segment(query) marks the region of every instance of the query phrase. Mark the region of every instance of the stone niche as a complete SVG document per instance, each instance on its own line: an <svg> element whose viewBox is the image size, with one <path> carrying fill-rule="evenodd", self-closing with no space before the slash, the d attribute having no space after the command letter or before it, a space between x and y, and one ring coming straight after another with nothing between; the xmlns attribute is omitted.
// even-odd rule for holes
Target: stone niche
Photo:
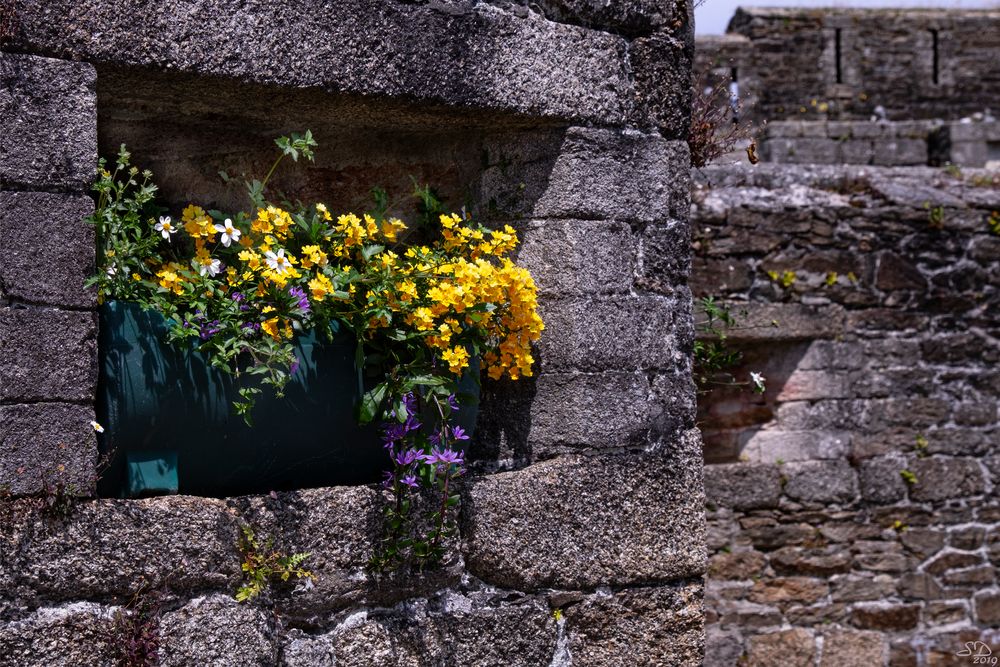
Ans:
<svg viewBox="0 0 1000 667"><path fill-rule="evenodd" d="M0 375L0 606L0 665L105 665L128 637L114 615L144 585L164 590L155 625L162 665L699 665L703 654L704 492L690 366L693 333L688 286L688 156L685 138L692 40L689 10L636 0L611 13L587 3L424 3L341 0L325 3L137 2L122 11L102 2L60 0L46 3L14 2L18 27L0 55ZM385 186L399 214L409 215L411 179L435 185L450 207L472 210L489 223L513 223L523 237L518 260L535 273L547 330L538 350L538 374L529 383L486 385L470 473L464 481L459 534L441 568L374 579L364 568L379 540L382 495L375 486L332 487L236 498L163 497L141 500L92 499L97 447L91 427L96 376L96 301L81 285L93 268L94 239L82 219L94 207L87 191L98 158L127 143L137 164L151 169L172 206L193 201L242 206L242 192L225 187L216 172L260 174L274 157L273 137L309 127L320 142L315 165L284 165L274 184L292 196L323 199L334 210L364 208L372 185ZM297 591L277 586L258 604L237 604L232 595L241 578L238 523L247 522L284 552L309 552L315 587ZM56 520L38 510L55 475L83 495Z"/></svg>

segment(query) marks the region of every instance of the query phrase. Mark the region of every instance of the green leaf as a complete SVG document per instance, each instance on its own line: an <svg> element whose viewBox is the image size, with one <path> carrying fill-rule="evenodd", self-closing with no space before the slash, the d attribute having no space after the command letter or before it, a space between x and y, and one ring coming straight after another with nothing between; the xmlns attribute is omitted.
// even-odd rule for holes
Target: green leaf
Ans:
<svg viewBox="0 0 1000 667"><path fill-rule="evenodd" d="M359 421L362 425L370 423L377 417L379 408L384 400L388 387L387 383L382 382L373 389L365 393L362 399L359 412Z"/></svg>

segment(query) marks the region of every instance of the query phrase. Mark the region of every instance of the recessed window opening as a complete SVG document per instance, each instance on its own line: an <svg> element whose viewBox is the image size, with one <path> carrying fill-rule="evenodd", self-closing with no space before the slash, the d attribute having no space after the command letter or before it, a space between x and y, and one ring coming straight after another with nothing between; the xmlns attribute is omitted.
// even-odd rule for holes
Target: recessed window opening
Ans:
<svg viewBox="0 0 1000 667"><path fill-rule="evenodd" d="M935 85L939 84L939 33L937 29L930 29L932 41L932 81Z"/></svg>
<svg viewBox="0 0 1000 667"><path fill-rule="evenodd" d="M840 84L843 83L842 62L842 29L838 28L835 31L835 65L836 83Z"/></svg>

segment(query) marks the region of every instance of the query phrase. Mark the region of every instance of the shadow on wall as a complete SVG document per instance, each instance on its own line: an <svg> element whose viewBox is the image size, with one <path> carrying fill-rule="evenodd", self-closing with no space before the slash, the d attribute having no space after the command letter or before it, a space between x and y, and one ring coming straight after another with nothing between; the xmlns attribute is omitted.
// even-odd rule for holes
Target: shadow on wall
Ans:
<svg viewBox="0 0 1000 667"><path fill-rule="evenodd" d="M702 431L706 463L773 460L776 455L767 443L771 438L767 426L774 421L779 404L796 400L805 400L823 389L815 386L818 378L811 370L809 354L811 342L799 340L757 342L747 342L731 345L743 353L741 363L731 371L738 380L746 379L751 372L760 372L766 379L766 388L763 394L752 393L746 386L718 386L698 398L698 424Z"/></svg>

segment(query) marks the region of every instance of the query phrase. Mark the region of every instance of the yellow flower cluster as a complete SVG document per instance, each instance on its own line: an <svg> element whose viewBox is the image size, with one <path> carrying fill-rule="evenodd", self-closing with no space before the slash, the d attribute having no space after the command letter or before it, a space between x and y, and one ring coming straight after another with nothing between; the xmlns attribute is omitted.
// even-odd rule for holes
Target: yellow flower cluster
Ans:
<svg viewBox="0 0 1000 667"><path fill-rule="evenodd" d="M292 321L325 313L328 318L348 320L370 340L385 333L396 340L414 338L458 375L470 366L472 348L480 350L482 365L491 378L531 376L532 368L531 343L539 339L544 326L537 312L536 286L528 271L517 266L507 257L519 242L513 227L492 231L470 223L457 214L440 216L440 240L430 245L398 246L407 225L395 218L377 220L371 215L342 214L335 219L324 204L317 204L311 222L272 205L259 209L251 216L241 216L231 229L239 229L238 244L220 237L211 217L200 207L191 204L182 212L183 227L194 246L193 272L177 261L153 267L160 288L176 295L184 295L186 282L197 288L190 291L211 299L234 294L265 304L286 304L282 306L266 305L256 310L259 329L277 341L292 337ZM322 231L303 235L295 220Z"/></svg>

